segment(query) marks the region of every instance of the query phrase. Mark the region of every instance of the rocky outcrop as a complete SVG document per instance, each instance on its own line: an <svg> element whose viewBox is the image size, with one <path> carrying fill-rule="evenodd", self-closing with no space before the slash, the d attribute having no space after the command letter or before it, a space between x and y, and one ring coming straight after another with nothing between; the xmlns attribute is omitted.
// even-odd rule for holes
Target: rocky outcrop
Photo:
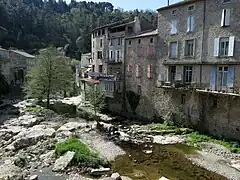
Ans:
<svg viewBox="0 0 240 180"><path fill-rule="evenodd" d="M68 151L68 152L64 154L64 155L57 159L54 165L53 170L54 171L62 171L70 164L74 157L75 153L75 152Z"/></svg>
<svg viewBox="0 0 240 180"><path fill-rule="evenodd" d="M14 165L10 164L2 164L4 165L0 165L0 180L23 180L23 177L21 173L21 169Z"/></svg>
<svg viewBox="0 0 240 180"><path fill-rule="evenodd" d="M53 128L49 128L43 125L35 125L37 126L33 126L33 127L20 132L19 134L13 137L13 141L14 140L12 144L8 146L8 149L15 149L15 150L30 146L37 144L37 142L41 140L45 140L48 138L54 137L55 133L55 131Z"/></svg>
<svg viewBox="0 0 240 180"><path fill-rule="evenodd" d="M61 126L58 130L59 131L72 131L77 129L81 129L87 127L87 123L73 122L69 122Z"/></svg>

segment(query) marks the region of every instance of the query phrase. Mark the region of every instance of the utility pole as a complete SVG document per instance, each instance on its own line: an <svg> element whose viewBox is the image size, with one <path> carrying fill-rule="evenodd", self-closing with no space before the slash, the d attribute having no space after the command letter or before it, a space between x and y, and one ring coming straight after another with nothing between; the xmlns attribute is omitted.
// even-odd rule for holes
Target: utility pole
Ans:
<svg viewBox="0 0 240 180"><path fill-rule="evenodd" d="M170 4L170 0L168 0L168 7Z"/></svg>

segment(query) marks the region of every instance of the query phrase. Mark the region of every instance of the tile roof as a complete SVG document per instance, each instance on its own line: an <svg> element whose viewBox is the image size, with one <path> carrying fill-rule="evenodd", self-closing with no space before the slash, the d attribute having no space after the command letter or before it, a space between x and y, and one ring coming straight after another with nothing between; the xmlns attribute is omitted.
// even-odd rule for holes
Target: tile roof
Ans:
<svg viewBox="0 0 240 180"><path fill-rule="evenodd" d="M32 55L22 51L16 50L11 50L11 51L23 56L29 58L34 58L36 57Z"/></svg>
<svg viewBox="0 0 240 180"><path fill-rule="evenodd" d="M186 1L187 0L183 1L169 5L170 6L165 6L157 9L157 11L166 10L167 9L176 8L176 7L190 4L200 1L204 1L202 0L188 0Z"/></svg>
<svg viewBox="0 0 240 180"><path fill-rule="evenodd" d="M158 34L158 29L154 29L156 30L146 31L148 32L143 32L140 34L133 36L128 37L125 39L131 39L136 38L149 36L153 36Z"/></svg>

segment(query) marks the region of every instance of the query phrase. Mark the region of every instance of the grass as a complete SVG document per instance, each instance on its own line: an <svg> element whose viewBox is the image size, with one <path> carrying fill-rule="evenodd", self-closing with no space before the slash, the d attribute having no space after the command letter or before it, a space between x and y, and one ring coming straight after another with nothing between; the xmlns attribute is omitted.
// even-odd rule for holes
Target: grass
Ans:
<svg viewBox="0 0 240 180"><path fill-rule="evenodd" d="M44 110L44 108L38 107L26 107L25 110L31 112L39 112Z"/></svg>
<svg viewBox="0 0 240 180"><path fill-rule="evenodd" d="M240 147L239 143L234 142L230 141L214 139L213 137L205 135L203 135L197 132L194 132L190 134L188 138L188 143L193 146L198 146L199 143L204 142L211 142L222 145L223 146L230 150L231 152L236 153L240 153Z"/></svg>
<svg viewBox="0 0 240 180"><path fill-rule="evenodd" d="M188 134L192 132L193 132L193 130L186 128L179 128L175 126L169 126L165 124L152 124L154 125L149 125L149 130L154 131L156 131L163 134Z"/></svg>
<svg viewBox="0 0 240 180"><path fill-rule="evenodd" d="M97 168L101 165L105 165L105 162L100 158L98 154L92 151L87 145L76 138L71 138L65 141L66 142L58 143L56 146L55 152L57 156L60 156L64 154L69 151L71 151L75 152L75 155L73 161L73 165L75 165L83 167L88 167Z"/></svg>

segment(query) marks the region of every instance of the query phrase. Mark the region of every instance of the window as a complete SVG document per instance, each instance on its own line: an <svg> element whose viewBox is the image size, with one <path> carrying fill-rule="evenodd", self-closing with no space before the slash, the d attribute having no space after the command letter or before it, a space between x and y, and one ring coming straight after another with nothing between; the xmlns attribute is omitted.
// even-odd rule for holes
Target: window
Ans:
<svg viewBox="0 0 240 180"><path fill-rule="evenodd" d="M154 39L153 41L153 38L150 38L150 43L153 43Z"/></svg>
<svg viewBox="0 0 240 180"><path fill-rule="evenodd" d="M172 20L171 25L171 34L177 34L177 20Z"/></svg>
<svg viewBox="0 0 240 180"><path fill-rule="evenodd" d="M232 1L231 0L223 0L223 3L227 3Z"/></svg>
<svg viewBox="0 0 240 180"><path fill-rule="evenodd" d="M193 11L194 9L194 5L191 5L188 7L188 11Z"/></svg>
<svg viewBox="0 0 240 180"><path fill-rule="evenodd" d="M177 58L178 52L177 54L178 49L177 46L177 42L171 42L170 45L170 55L169 53L170 58Z"/></svg>
<svg viewBox="0 0 240 180"><path fill-rule="evenodd" d="M215 38L214 51L214 55L215 57L222 56L226 56L230 57L234 56L235 44L235 37L233 36L229 36L231 37Z"/></svg>
<svg viewBox="0 0 240 180"><path fill-rule="evenodd" d="M171 83L175 82L176 72L176 66L169 66L169 80L167 80L171 82Z"/></svg>
<svg viewBox="0 0 240 180"><path fill-rule="evenodd" d="M218 68L217 81L218 79L218 87L221 88L222 88L227 86L228 72L228 67L224 66L222 66Z"/></svg>
<svg viewBox="0 0 240 180"><path fill-rule="evenodd" d="M187 32L193 32L194 31L194 27L195 21L194 16L189 16L187 22Z"/></svg>
<svg viewBox="0 0 240 180"><path fill-rule="evenodd" d="M228 56L229 46L229 38L221 38L220 41L220 56Z"/></svg>
<svg viewBox="0 0 240 180"><path fill-rule="evenodd" d="M111 66L109 69L109 74L111 75L113 72L113 68Z"/></svg>
<svg viewBox="0 0 240 180"><path fill-rule="evenodd" d="M97 58L98 59L102 59L103 58L102 51L98 51Z"/></svg>
<svg viewBox="0 0 240 180"><path fill-rule="evenodd" d="M140 85L137 86L137 91L138 95L141 95L142 93L142 86Z"/></svg>
<svg viewBox="0 0 240 180"><path fill-rule="evenodd" d="M109 55L110 60L114 59L113 58L113 51L112 50L108 51L110 52Z"/></svg>
<svg viewBox="0 0 240 180"><path fill-rule="evenodd" d="M120 58L120 53L118 49L117 51L117 60L121 59Z"/></svg>
<svg viewBox="0 0 240 180"><path fill-rule="evenodd" d="M141 44L141 39L138 39L138 44Z"/></svg>
<svg viewBox="0 0 240 180"><path fill-rule="evenodd" d="M187 95L183 94L181 96L181 104L183 104L183 106L186 102L186 96Z"/></svg>
<svg viewBox="0 0 240 180"><path fill-rule="evenodd" d="M191 83L192 81L192 68L193 70L192 66L184 66L184 83Z"/></svg>
<svg viewBox="0 0 240 180"><path fill-rule="evenodd" d="M95 65L92 65L92 72L95 72Z"/></svg>
<svg viewBox="0 0 240 180"><path fill-rule="evenodd" d="M224 27L230 26L230 18L231 10L229 9L223 9L222 14L221 26Z"/></svg>
<svg viewBox="0 0 240 180"><path fill-rule="evenodd" d="M148 67L147 72L147 76L150 80L153 76L152 65L152 64L149 64Z"/></svg>
<svg viewBox="0 0 240 180"><path fill-rule="evenodd" d="M93 40L92 44L93 42L93 49L95 46L95 42Z"/></svg>
<svg viewBox="0 0 240 180"><path fill-rule="evenodd" d="M185 56L194 56L194 40L186 40L185 45Z"/></svg>
<svg viewBox="0 0 240 180"><path fill-rule="evenodd" d="M118 45L122 45L122 38L118 38Z"/></svg>
<svg viewBox="0 0 240 180"><path fill-rule="evenodd" d="M93 51L92 55L92 59L96 58L95 57L95 53Z"/></svg>
<svg viewBox="0 0 240 180"><path fill-rule="evenodd" d="M138 63L136 66L136 77L139 78L140 76L140 65Z"/></svg>
<svg viewBox="0 0 240 180"><path fill-rule="evenodd" d="M130 41L129 39L128 44L131 45L132 43L131 39Z"/></svg>
<svg viewBox="0 0 240 180"><path fill-rule="evenodd" d="M110 46L113 46L113 39L110 39Z"/></svg>
<svg viewBox="0 0 240 180"><path fill-rule="evenodd" d="M171 13L172 15L176 15L178 11L177 9L173 9Z"/></svg>
<svg viewBox="0 0 240 180"><path fill-rule="evenodd" d="M103 65L99 65L99 73L102 73L103 71Z"/></svg>
<svg viewBox="0 0 240 180"><path fill-rule="evenodd" d="M103 41L104 40L100 39L100 47L104 46L103 45Z"/></svg>

